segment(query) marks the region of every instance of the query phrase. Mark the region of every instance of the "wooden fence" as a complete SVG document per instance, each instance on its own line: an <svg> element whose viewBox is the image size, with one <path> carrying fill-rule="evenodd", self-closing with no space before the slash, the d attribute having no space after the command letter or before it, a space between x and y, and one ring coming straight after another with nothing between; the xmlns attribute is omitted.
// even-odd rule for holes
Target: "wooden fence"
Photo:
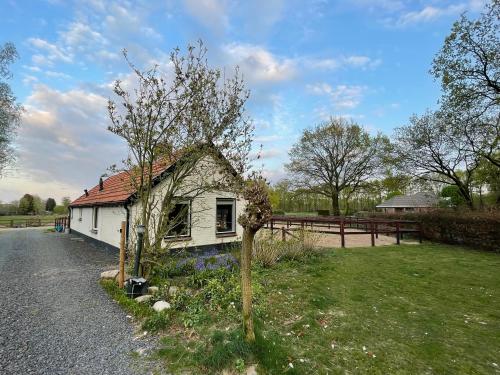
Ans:
<svg viewBox="0 0 500 375"><path fill-rule="evenodd" d="M53 218L55 217L45 218L41 217L17 219L12 219L0 217L0 228L21 228L30 227L51 226L55 226L57 221L62 218Z"/></svg>
<svg viewBox="0 0 500 375"><path fill-rule="evenodd" d="M66 230L64 229L70 228L70 218L68 217L59 217L61 218L56 218L54 222L54 226L56 230L56 231L63 232Z"/></svg>
<svg viewBox="0 0 500 375"><path fill-rule="evenodd" d="M302 217L296 216L281 216L275 215L269 220L265 228L271 230L272 235L276 232L281 232L282 240L286 240L286 234L296 237L292 231L302 230L306 230L318 233L340 235L341 242L341 246L345 247L346 236L353 235L370 235L371 242L371 246L375 246L376 240L380 234L389 236L394 234L396 243L399 245L403 235L410 234L417 237L420 243L422 242L422 231L421 224L415 221L391 219L365 218L333 216Z"/></svg>

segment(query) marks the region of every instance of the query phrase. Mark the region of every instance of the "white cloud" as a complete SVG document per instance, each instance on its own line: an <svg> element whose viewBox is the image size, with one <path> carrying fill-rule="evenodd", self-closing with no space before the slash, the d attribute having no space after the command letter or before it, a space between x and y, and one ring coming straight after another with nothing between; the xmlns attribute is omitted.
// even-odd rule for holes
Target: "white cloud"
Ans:
<svg viewBox="0 0 500 375"><path fill-rule="evenodd" d="M231 43L223 46L223 52L229 61L234 65L238 65L241 69L247 80L254 82L271 82L284 81L293 78L296 73L296 68L295 63L292 59L282 58L273 54L261 46L246 44Z"/></svg>
<svg viewBox="0 0 500 375"><path fill-rule="evenodd" d="M67 63L73 62L73 55L69 53L63 49L54 44L49 43L45 40L38 38L29 38L28 41L31 45L37 49L46 53L46 55L37 54L33 56L33 62L38 63L50 65L55 61L61 61Z"/></svg>
<svg viewBox="0 0 500 375"><path fill-rule="evenodd" d="M61 41L67 46L75 50L79 51L86 50L90 48L95 48L99 46L108 44L107 39L97 31L93 30L89 25L81 22L74 22L69 25L67 30L60 33L61 35Z"/></svg>
<svg viewBox="0 0 500 375"><path fill-rule="evenodd" d="M184 0L185 8L190 15L203 25L215 31L219 32L225 29L229 26L229 20L226 12L228 5L225 1L215 0Z"/></svg>
<svg viewBox="0 0 500 375"><path fill-rule="evenodd" d="M309 92L316 95L324 95L329 98L336 109L352 109L357 107L361 101L366 91L366 87L358 85L340 85L332 87L332 86L326 83L317 83L306 87Z"/></svg>
<svg viewBox="0 0 500 375"><path fill-rule="evenodd" d="M426 6L420 10L407 12L401 15L398 19L396 23L397 26L405 26L415 24L428 22L433 21L444 16L456 15L466 10L467 8L466 4L460 3L462 4L453 4L446 7Z"/></svg>
<svg viewBox="0 0 500 375"><path fill-rule="evenodd" d="M17 168L21 173L10 178L25 182L24 190L37 190L41 185L30 181L46 181L54 186L63 186L66 190L77 186L79 190L96 184L98 176L104 172L109 165L119 162L126 154L126 148L118 138L107 130L108 119L106 110L107 100L105 96L80 89L65 91L56 90L43 85L35 85L33 91L24 104L26 111L23 117L17 140L18 157ZM53 195L60 194L56 190ZM24 193L20 189L19 194Z"/></svg>
<svg viewBox="0 0 500 375"><path fill-rule="evenodd" d="M367 56L361 55L350 55L348 56L343 56L336 58L314 59L310 59L308 58L304 59L304 65L309 68L313 69L326 70L335 70L344 67L344 68L349 68L372 69L380 65L382 61L381 59L373 59Z"/></svg>

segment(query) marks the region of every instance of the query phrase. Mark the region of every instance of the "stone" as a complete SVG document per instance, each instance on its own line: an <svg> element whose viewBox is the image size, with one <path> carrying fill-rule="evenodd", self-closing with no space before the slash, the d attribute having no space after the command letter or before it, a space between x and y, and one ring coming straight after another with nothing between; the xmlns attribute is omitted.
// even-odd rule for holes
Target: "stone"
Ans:
<svg viewBox="0 0 500 375"><path fill-rule="evenodd" d="M164 301L158 301L153 305L153 309L158 312L160 312L164 310L172 308L171 307L171 306L168 302Z"/></svg>
<svg viewBox="0 0 500 375"><path fill-rule="evenodd" d="M105 271L101 273L100 277L102 278L100 279L110 279L114 280L118 277L119 271L120 270L108 270L110 271Z"/></svg>
<svg viewBox="0 0 500 375"><path fill-rule="evenodd" d="M148 302L153 296L151 295L145 294L147 295L143 295L135 298L135 302L136 301L140 303Z"/></svg>
<svg viewBox="0 0 500 375"><path fill-rule="evenodd" d="M170 296L174 296L178 293L179 289L177 286L170 286L169 289L168 293Z"/></svg>
<svg viewBox="0 0 500 375"><path fill-rule="evenodd" d="M158 293L159 289L159 287L155 286L152 286L148 287L148 292L152 294Z"/></svg>
<svg viewBox="0 0 500 375"><path fill-rule="evenodd" d="M256 365L252 365L248 367L247 367L246 371L246 375L257 375Z"/></svg>

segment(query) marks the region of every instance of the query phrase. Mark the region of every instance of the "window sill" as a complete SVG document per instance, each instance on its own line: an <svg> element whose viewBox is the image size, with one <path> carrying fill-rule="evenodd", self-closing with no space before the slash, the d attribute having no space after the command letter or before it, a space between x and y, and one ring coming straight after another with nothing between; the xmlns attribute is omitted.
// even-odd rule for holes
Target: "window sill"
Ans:
<svg viewBox="0 0 500 375"><path fill-rule="evenodd" d="M181 237L165 237L164 240L168 242L176 242L191 241L192 239L192 237L190 236L183 236Z"/></svg>
<svg viewBox="0 0 500 375"><path fill-rule="evenodd" d="M219 238L229 237L233 237L237 236L236 232L219 232L221 233L216 233L216 237Z"/></svg>

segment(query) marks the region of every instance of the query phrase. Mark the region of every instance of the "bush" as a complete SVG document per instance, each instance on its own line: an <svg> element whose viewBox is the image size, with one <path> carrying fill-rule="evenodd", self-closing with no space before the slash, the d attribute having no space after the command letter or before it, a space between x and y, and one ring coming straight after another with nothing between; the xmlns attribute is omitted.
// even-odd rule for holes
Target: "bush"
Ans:
<svg viewBox="0 0 500 375"><path fill-rule="evenodd" d="M317 215L320 216L328 216L330 215L330 211L328 210L317 210Z"/></svg>
<svg viewBox="0 0 500 375"><path fill-rule="evenodd" d="M496 252L500 252L500 211L481 211L438 209L428 212L400 214L379 214L378 217L397 219L413 220L421 223L423 238L432 241L454 244L466 245L475 248L479 248Z"/></svg>
<svg viewBox="0 0 500 375"><path fill-rule="evenodd" d="M274 215L284 216L285 215L285 211L281 210L273 210L272 214L273 212L273 216Z"/></svg>

